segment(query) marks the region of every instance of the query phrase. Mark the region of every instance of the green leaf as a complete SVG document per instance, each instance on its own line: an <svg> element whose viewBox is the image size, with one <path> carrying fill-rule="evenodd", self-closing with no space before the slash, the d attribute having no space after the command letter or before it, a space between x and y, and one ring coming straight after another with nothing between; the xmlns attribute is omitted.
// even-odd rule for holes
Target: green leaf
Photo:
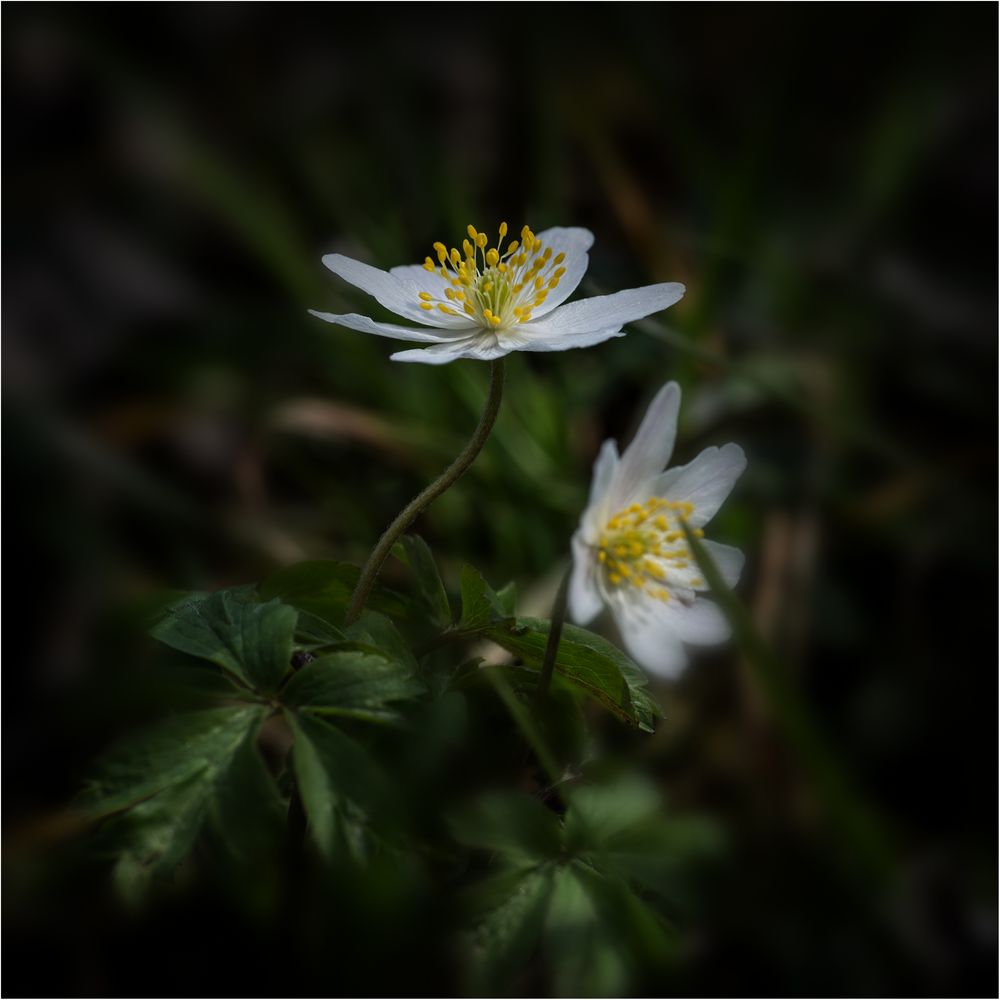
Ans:
<svg viewBox="0 0 1000 1000"><path fill-rule="evenodd" d="M347 630L348 638L364 644L375 646L384 653L395 659L415 673L419 669L417 661L410 647L393 624L385 615L366 609L360 616Z"/></svg>
<svg viewBox="0 0 1000 1000"><path fill-rule="evenodd" d="M581 866L574 864L561 869L556 873L551 900L545 926L545 953L552 977L551 993L556 996L626 996L630 977L629 966L608 928L602 925L601 913L583 882Z"/></svg>
<svg viewBox="0 0 1000 1000"><path fill-rule="evenodd" d="M512 859L536 861L558 857L562 841L559 821L555 815L534 797L512 793L495 793L482 796L475 801L453 812L449 818L449 826L453 835L459 842L475 847L498 852Z"/></svg>
<svg viewBox="0 0 1000 1000"><path fill-rule="evenodd" d="M406 666L373 647L359 648L337 651L318 658L301 669L289 680L282 693L282 699L286 705L317 714L342 715L374 721L392 720L398 716L386 707L393 702L413 699L423 693L423 686Z"/></svg>
<svg viewBox="0 0 1000 1000"><path fill-rule="evenodd" d="M516 615L517 592L516 584L512 581L507 584L500 590L496 593L498 604L504 617L508 618L512 618Z"/></svg>
<svg viewBox="0 0 1000 1000"><path fill-rule="evenodd" d="M467 994L471 996L504 995L517 995L515 991L504 989L522 972L538 943L552 891L553 869L547 865L527 872L508 873L476 887L475 895L480 904L487 900L487 912L471 936L471 947L469 952L471 980Z"/></svg>
<svg viewBox="0 0 1000 1000"><path fill-rule="evenodd" d="M343 850L360 862L370 853L373 843L371 820L385 814L391 806L392 799L385 776L362 746L328 723L312 716L288 711L286 715L294 734L293 767L311 832L319 850L327 861L333 861Z"/></svg>
<svg viewBox="0 0 1000 1000"><path fill-rule="evenodd" d="M223 780L217 783L216 792L210 803L209 820L217 841L234 860L244 865L255 863L273 853L280 843L286 822L287 808L253 740L246 739L238 748Z"/></svg>
<svg viewBox="0 0 1000 1000"><path fill-rule="evenodd" d="M598 701L621 719L650 733L655 719L663 714L646 688L647 680L639 668L618 648L590 631L567 623L563 627L554 669L556 675ZM484 634L499 645L521 658L526 665L536 670L540 668L547 642L550 623L546 620L519 617L513 625L496 624L484 630Z"/></svg>
<svg viewBox="0 0 1000 1000"><path fill-rule="evenodd" d="M404 535L393 549L393 554L411 569L416 579L423 602L433 622L437 625L443 627L451 623L452 615L447 593L430 549L424 540L418 535Z"/></svg>
<svg viewBox="0 0 1000 1000"><path fill-rule="evenodd" d="M300 609L295 634L295 641L298 646L309 651L320 649L345 641L346 637L342 631L318 616Z"/></svg>
<svg viewBox="0 0 1000 1000"><path fill-rule="evenodd" d="M76 807L92 818L121 813L112 823L112 833L120 846L114 881L125 897L136 899L145 890L151 878L176 866L189 852L202 827L214 797L218 794L243 746L252 740L266 709L259 707L237 707L190 713L171 720L146 733L118 745L103 758L98 775L80 797Z"/></svg>
<svg viewBox="0 0 1000 1000"><path fill-rule="evenodd" d="M175 605L151 631L154 637L175 649L213 662L254 688L266 693L274 692L290 665L297 614L295 609L276 600L261 604L248 601L242 593L220 592Z"/></svg>
<svg viewBox="0 0 1000 1000"><path fill-rule="evenodd" d="M576 850L598 848L617 835L643 820L660 813L662 805L658 792L651 784L635 776L626 776L606 785L581 785L567 789L564 794L568 805L565 820L567 842Z"/></svg>
<svg viewBox="0 0 1000 1000"><path fill-rule="evenodd" d="M260 585L259 592L262 599L279 598L286 603L311 613L335 625L342 624L345 611L361 571L355 566L333 561L318 560L305 562L279 570ZM403 598L377 586L370 595L367 603L369 608L397 617L408 617L409 609Z"/></svg>
<svg viewBox="0 0 1000 1000"><path fill-rule="evenodd" d="M459 627L466 629L484 628L492 623L507 617L504 604L478 571L469 565L465 565L462 570L461 579L462 610Z"/></svg>
<svg viewBox="0 0 1000 1000"><path fill-rule="evenodd" d="M254 705L211 709L179 715L115 744L98 760L94 776L86 785L76 802L76 808L93 818L121 811L169 787L206 772L216 772L229 761L247 735L261 720L265 709Z"/></svg>

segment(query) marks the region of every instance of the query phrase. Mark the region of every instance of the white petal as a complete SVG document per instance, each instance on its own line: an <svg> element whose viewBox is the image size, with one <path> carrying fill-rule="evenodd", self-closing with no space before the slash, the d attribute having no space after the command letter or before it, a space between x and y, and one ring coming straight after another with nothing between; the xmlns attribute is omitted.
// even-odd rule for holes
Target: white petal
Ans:
<svg viewBox="0 0 1000 1000"><path fill-rule="evenodd" d="M539 318L548 313L561 304L575 291L586 272L589 262L588 252L594 241L594 235L587 229L575 227L554 227L537 234L538 238L544 246L552 248L553 254L557 256L561 252L565 254L565 259L560 266L566 269L556 288L549 291L546 301L534 309L534 315Z"/></svg>
<svg viewBox="0 0 1000 1000"><path fill-rule="evenodd" d="M736 480L746 467L746 458L742 449L736 444L727 444L721 448L711 447L704 450L688 465L669 470L653 481L649 495L677 501L687 501L694 505L694 511L687 520L692 527L701 527L712 518L731 491Z"/></svg>
<svg viewBox="0 0 1000 1000"><path fill-rule="evenodd" d="M612 439L608 439L603 443L597 458L594 463L589 502L589 506L600 502L607 492L614 478L619 463L619 459L616 442Z"/></svg>
<svg viewBox="0 0 1000 1000"><path fill-rule="evenodd" d="M412 328L389 323L378 322L360 314L346 314L340 315L309 310L311 315L328 322L358 331L401 340L436 344L455 341L456 338L461 338L463 334L467 335L476 328L469 327L461 331L450 331Z"/></svg>
<svg viewBox="0 0 1000 1000"><path fill-rule="evenodd" d="M671 600L666 606L668 613L667 618L674 633L680 640L686 643L701 645L711 645L725 641L731 634L730 626L716 604L710 600L699 597L689 604L676 600Z"/></svg>
<svg viewBox="0 0 1000 1000"><path fill-rule="evenodd" d="M597 568L590 549L577 534L572 538L573 564L569 583L568 598L568 609L571 620L580 625L587 625L598 615L604 605L594 579Z"/></svg>
<svg viewBox="0 0 1000 1000"><path fill-rule="evenodd" d="M726 586L732 588L737 584L742 571L745 559L743 553L735 547L704 539L700 542L705 549L722 576Z"/></svg>
<svg viewBox="0 0 1000 1000"><path fill-rule="evenodd" d="M611 491L610 504L616 510L625 506L640 494L653 478L663 471L672 453L676 436L678 415L682 392L677 382L669 382L660 389L650 404L643 419L632 441L622 455L613 487Z"/></svg>
<svg viewBox="0 0 1000 1000"><path fill-rule="evenodd" d="M429 326L441 328L461 328L469 326L465 316L452 316L441 312L437 309L425 310L420 307L419 291L425 290L410 279L405 279L340 254L327 254L322 259L323 264L334 273L367 293L388 310L413 321Z"/></svg>
<svg viewBox="0 0 1000 1000"><path fill-rule="evenodd" d="M530 321L508 329L504 334L513 349L531 352L551 352L592 346L612 338L625 336L618 327L584 332L572 332L568 331L554 332L546 329L543 322Z"/></svg>
<svg viewBox="0 0 1000 1000"><path fill-rule="evenodd" d="M646 606L654 602L647 601L639 602L627 599L618 599L611 604L612 611L627 652L639 665L651 673L667 679L676 679L683 671L687 663L687 657L682 643L661 615L647 611Z"/></svg>
<svg viewBox="0 0 1000 1000"><path fill-rule="evenodd" d="M431 295L435 301L435 309L431 312L424 310L419 310L424 317L424 321L440 327L461 329L468 326L470 321L460 309L454 307L457 314L453 316L442 312L436 307L438 302L446 303L445 291L453 286L436 271L429 272L421 265L401 265L390 269L389 274L412 288L413 300L418 298L421 291ZM427 316L433 316L433 320L428 319Z"/></svg>
<svg viewBox="0 0 1000 1000"><path fill-rule="evenodd" d="M596 542L601 530L612 512L608 508L608 498L609 490L615 478L619 460L616 443L611 438L603 443L593 467L592 479L588 504L581 518L581 529L584 536L584 540L592 544Z"/></svg>
<svg viewBox="0 0 1000 1000"><path fill-rule="evenodd" d="M560 306L543 318L523 325L535 328L547 337L567 333L581 333L599 330L619 330L623 324L642 318L665 309L677 302L684 295L685 287L679 283L663 283L619 292L609 295L590 298Z"/></svg>
<svg viewBox="0 0 1000 1000"><path fill-rule="evenodd" d="M410 350L396 353L390 356L391 360L437 364L442 364L462 358L468 358L478 360L493 360L509 353L511 349L493 334L477 331L475 335L453 340L424 349Z"/></svg>

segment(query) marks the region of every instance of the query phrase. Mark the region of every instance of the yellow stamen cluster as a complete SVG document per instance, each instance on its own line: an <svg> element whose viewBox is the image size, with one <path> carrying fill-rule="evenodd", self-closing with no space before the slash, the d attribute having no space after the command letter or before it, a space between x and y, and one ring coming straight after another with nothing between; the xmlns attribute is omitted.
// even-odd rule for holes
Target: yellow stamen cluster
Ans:
<svg viewBox="0 0 1000 1000"><path fill-rule="evenodd" d="M703 581L693 574L695 563L680 524L694 513L694 506L688 501L673 501L653 496L643 504L635 503L611 516L598 540L597 555L609 587L632 586L663 602L670 600L670 586L693 588L703 586ZM700 528L692 531L698 538L704 534Z"/></svg>
<svg viewBox="0 0 1000 1000"><path fill-rule="evenodd" d="M448 249L441 241L433 244L436 260L428 255L423 265L424 269L439 276L443 284L441 296L427 291L419 292L420 308L428 312L436 310L450 316L465 315L485 328L499 332L515 324L530 321L533 310L544 303L549 293L558 286L566 272L564 252L553 255L552 247L545 247L527 225L521 229L521 240L512 240L501 250L508 229L507 222L499 225L499 238L495 247L491 248L486 234L469 225L461 248Z"/></svg>

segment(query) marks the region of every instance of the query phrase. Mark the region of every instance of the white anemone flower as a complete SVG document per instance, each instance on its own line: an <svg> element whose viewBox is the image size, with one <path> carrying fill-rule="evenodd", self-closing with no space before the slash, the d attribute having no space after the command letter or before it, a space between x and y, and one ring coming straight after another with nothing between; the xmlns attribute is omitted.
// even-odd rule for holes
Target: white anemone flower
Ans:
<svg viewBox="0 0 1000 1000"><path fill-rule="evenodd" d="M536 235L525 225L520 238L503 246L508 224L500 224L498 244L490 249L488 236L470 225L461 250L434 243L435 258L427 257L422 265L403 265L387 272L339 254L324 255L323 263L337 275L372 296L381 306L421 327L380 322L356 313L341 315L310 311L320 319L361 332L432 346L392 354L392 360L443 364L459 358L494 360L515 351L557 351L590 346L623 334L622 325L668 308L682 297L686 288L680 283L657 284L564 304L586 272L593 235L584 228L551 228Z"/></svg>
<svg viewBox="0 0 1000 1000"><path fill-rule="evenodd" d="M608 606L630 655L650 672L665 678L676 678L686 666L685 644L715 644L729 637L728 625L716 604L702 595L707 589L681 527L683 520L699 539L747 465L743 450L735 444L706 448L689 464L663 471L673 452L681 394L678 384L667 383L653 399L633 441L619 458L614 440L605 441L595 463L589 502L573 540L573 563L568 595L569 616L579 624L587 624ZM735 585L743 567L743 554L736 548L706 540L702 543L729 587Z"/></svg>

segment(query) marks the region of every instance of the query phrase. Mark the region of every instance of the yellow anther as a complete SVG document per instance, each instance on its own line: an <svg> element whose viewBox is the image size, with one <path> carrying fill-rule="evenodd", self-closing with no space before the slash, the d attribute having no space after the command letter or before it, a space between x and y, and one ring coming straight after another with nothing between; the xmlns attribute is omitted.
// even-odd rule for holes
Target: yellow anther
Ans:
<svg viewBox="0 0 1000 1000"><path fill-rule="evenodd" d="M552 254L552 249L551 248L547 248L542 256L542 259L547 262L551 258Z"/></svg>
<svg viewBox="0 0 1000 1000"><path fill-rule="evenodd" d="M506 221L500 223L499 230L499 238L502 239L505 237L508 231L508 226Z"/></svg>
<svg viewBox="0 0 1000 1000"><path fill-rule="evenodd" d="M462 258L460 253L457 248L453 248L450 253L450 259L453 265L458 265Z"/></svg>
<svg viewBox="0 0 1000 1000"><path fill-rule="evenodd" d="M423 266L426 271L432 272L435 270L435 266L431 258L428 256L426 258Z"/></svg>
<svg viewBox="0 0 1000 1000"><path fill-rule="evenodd" d="M442 303L438 303L438 308L442 313L453 316L456 315L455 311L448 306Z"/></svg>
<svg viewBox="0 0 1000 1000"><path fill-rule="evenodd" d="M544 285L544 279L540 277L535 279L534 285L536 289L540 290Z"/></svg>
<svg viewBox="0 0 1000 1000"><path fill-rule="evenodd" d="M425 302L420 304L420 308L426 311L429 311L433 309L433 304Z"/></svg>
<svg viewBox="0 0 1000 1000"><path fill-rule="evenodd" d="M463 307L463 309L466 314L471 316L475 315L475 309L470 303L466 302Z"/></svg>
<svg viewBox="0 0 1000 1000"><path fill-rule="evenodd" d="M461 302L465 302L465 293L462 291L457 291L454 295L455 300Z"/></svg>
<svg viewBox="0 0 1000 1000"><path fill-rule="evenodd" d="M557 276L551 279L548 283L548 289L555 289L558 285L561 279Z"/></svg>
<svg viewBox="0 0 1000 1000"><path fill-rule="evenodd" d="M455 291L451 288L446 288L445 291L445 295L449 300L453 300L455 296Z"/></svg>
<svg viewBox="0 0 1000 1000"><path fill-rule="evenodd" d="M419 298L426 302L431 301L433 297L430 293L426 292L419 292Z"/></svg>
<svg viewBox="0 0 1000 1000"><path fill-rule="evenodd" d="M605 563L607 559L607 554L605 550L601 549L598 553L598 559L600 563Z"/></svg>
<svg viewBox="0 0 1000 1000"><path fill-rule="evenodd" d="M655 527L664 532L668 530L668 520L662 515L658 515L654 520Z"/></svg>
<svg viewBox="0 0 1000 1000"><path fill-rule="evenodd" d="M553 274L554 279L560 279L566 272L566 268L562 268L558 268Z"/></svg>
<svg viewBox="0 0 1000 1000"><path fill-rule="evenodd" d="M611 573L609 576L609 580L611 584L617 586L622 582L622 576L616 573Z"/></svg>
<svg viewBox="0 0 1000 1000"><path fill-rule="evenodd" d="M496 266L499 262L499 252L495 249L490 249L486 255L486 261L489 266Z"/></svg>
<svg viewBox="0 0 1000 1000"><path fill-rule="evenodd" d="M498 264L498 269L501 273L505 273L508 269L506 264L502 262Z"/></svg>
<svg viewBox="0 0 1000 1000"><path fill-rule="evenodd" d="M475 242L478 237L478 233L476 229L473 225L469 224L467 227L467 231L469 238Z"/></svg>
<svg viewBox="0 0 1000 1000"><path fill-rule="evenodd" d="M693 578L690 582L691 587L699 587L704 586L704 581L700 578Z"/></svg>
<svg viewBox="0 0 1000 1000"><path fill-rule="evenodd" d="M553 263L556 265L560 264L565 260L566 254L562 252L555 256Z"/></svg>
<svg viewBox="0 0 1000 1000"><path fill-rule="evenodd" d="M519 307L514 307L513 311L513 315L518 318L523 315L524 309L518 306Z"/></svg>
<svg viewBox="0 0 1000 1000"><path fill-rule="evenodd" d="M519 242L515 240L509 243L506 251L505 256L508 256L516 252L519 246Z"/></svg>
<svg viewBox="0 0 1000 1000"><path fill-rule="evenodd" d="M438 259L440 264L444 264L447 254L447 250L443 244L438 244L435 248L437 252Z"/></svg>
<svg viewBox="0 0 1000 1000"><path fill-rule="evenodd" d="M446 249L445 245L439 241L437 241L432 245L434 250L439 254Z"/></svg>
<svg viewBox="0 0 1000 1000"><path fill-rule="evenodd" d="M488 239L485 233L480 233L476 236L475 241L476 245L481 249L486 247L488 243Z"/></svg>
<svg viewBox="0 0 1000 1000"><path fill-rule="evenodd" d="M465 253L466 258L470 260L474 257L474 252L472 244L467 240L463 240L463 249Z"/></svg>
<svg viewBox="0 0 1000 1000"><path fill-rule="evenodd" d="M490 322L493 326L497 326L502 322L499 316L494 315L490 317Z"/></svg>

